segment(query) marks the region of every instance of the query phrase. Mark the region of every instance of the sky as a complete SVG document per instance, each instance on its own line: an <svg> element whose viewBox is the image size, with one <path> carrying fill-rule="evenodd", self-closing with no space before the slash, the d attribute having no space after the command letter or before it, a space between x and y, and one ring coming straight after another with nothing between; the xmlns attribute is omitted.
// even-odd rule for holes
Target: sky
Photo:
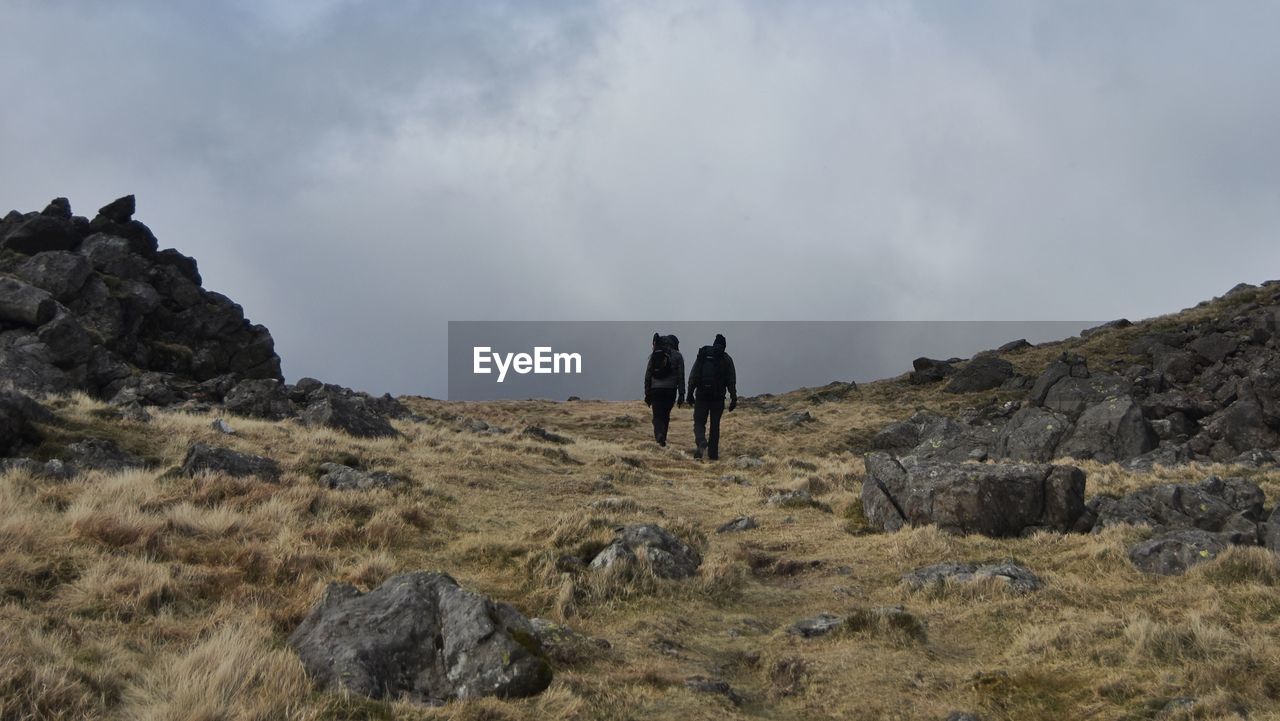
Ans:
<svg viewBox="0 0 1280 721"><path fill-rule="evenodd" d="M253 0L202 3L2 0L5 29L0 49L0 209L39 210L53 196L67 196L81 215L129 192L160 241L198 259L206 286L230 296L272 331L288 379L311 376L375 392L444 394L448 320L1063 320L1149 317L1193 305L1237 284L1280 277L1280 42L1280 3L1144 1L854 2L819 0L404 2Z"/></svg>

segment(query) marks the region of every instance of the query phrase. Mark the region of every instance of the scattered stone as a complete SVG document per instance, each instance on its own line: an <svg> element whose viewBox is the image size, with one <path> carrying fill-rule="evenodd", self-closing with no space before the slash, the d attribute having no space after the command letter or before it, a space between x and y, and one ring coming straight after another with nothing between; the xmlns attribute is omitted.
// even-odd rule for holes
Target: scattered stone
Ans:
<svg viewBox="0 0 1280 721"><path fill-rule="evenodd" d="M1129 551L1130 560L1141 570L1148 573L1163 575L1180 575L1194 565L1215 558L1233 544L1229 535L1197 530L1180 530L1163 534L1135 545Z"/></svg>
<svg viewBox="0 0 1280 721"><path fill-rule="evenodd" d="M88 438L69 445L63 453L63 460L75 467L114 473L127 470L144 468L148 465L145 460L122 449L112 440L98 438Z"/></svg>
<svg viewBox="0 0 1280 721"><path fill-rule="evenodd" d="M0 460L0 473L15 471L24 472L32 476L58 481L67 481L74 477L77 470L72 466L57 459L50 460L43 463L29 458L9 458Z"/></svg>
<svg viewBox="0 0 1280 721"><path fill-rule="evenodd" d="M211 428L218 433L226 435L235 435L236 431L232 427L224 418L216 418L211 424Z"/></svg>
<svg viewBox="0 0 1280 721"><path fill-rule="evenodd" d="M814 638L827 635L839 629L845 625L845 621L843 617L828 613L822 613L816 616L796 621L788 630L789 634L799 636L803 638Z"/></svg>
<svg viewBox="0 0 1280 721"><path fill-rule="evenodd" d="M462 589L453 578L441 573L419 572L395 576L367 594L348 584L330 583L319 603L289 638L289 643L298 653L309 675L321 686L377 699L405 699L424 704L440 704L449 700L490 696L505 698L526 697L540 693L549 685L553 675L531 623L511 607Z"/></svg>
<svg viewBox="0 0 1280 721"><path fill-rule="evenodd" d="M692 676L685 679L685 687L701 693L706 693L723 696L735 705L740 705L744 702L744 698L732 688L730 684L722 679L699 676Z"/></svg>
<svg viewBox="0 0 1280 721"><path fill-rule="evenodd" d="M764 465L764 461L760 458L746 455L741 455L736 458L734 464L736 468L745 470L754 468L758 468Z"/></svg>
<svg viewBox="0 0 1280 721"><path fill-rule="evenodd" d="M1032 344L1025 339L1019 339L1001 345L996 351L1000 353L1009 353L1018 351L1032 347Z"/></svg>
<svg viewBox="0 0 1280 721"><path fill-rule="evenodd" d="M779 491L770 495L765 501L766 505L784 508L815 508L830 513L831 509L829 505L813 498L807 490L801 489L797 490Z"/></svg>
<svg viewBox="0 0 1280 721"><path fill-rule="evenodd" d="M697 551L662 527L652 524L628 525L618 530L614 541L595 556L589 565L593 569L608 568L620 562L625 563L635 562L639 556L645 558L654 574L660 578L678 579L694 575L703 560Z"/></svg>
<svg viewBox="0 0 1280 721"><path fill-rule="evenodd" d="M546 655L556 663L571 664L595 657L612 648L611 644L604 639L590 637L564 625L540 618L534 618L529 620L534 633Z"/></svg>
<svg viewBox="0 0 1280 721"><path fill-rule="evenodd" d="M914 590L918 590L943 585L948 582L959 583L973 583L989 578L1004 582L1012 590L1017 593L1026 593L1038 590L1042 587L1042 582L1034 573L1022 566L1009 561L996 563L982 564L971 562L946 562L920 568L903 575L901 580Z"/></svg>
<svg viewBox="0 0 1280 721"><path fill-rule="evenodd" d="M372 488L389 488L400 483L392 474L380 471L368 472L360 470L341 464L327 462L320 465L321 475L318 480L322 484L333 490L366 490Z"/></svg>
<svg viewBox="0 0 1280 721"><path fill-rule="evenodd" d="M537 425L529 425L522 431L522 435L529 438L559 445L573 444L573 440L567 437L547 430Z"/></svg>
<svg viewBox="0 0 1280 721"><path fill-rule="evenodd" d="M723 524L716 529L716 533L739 533L743 531L749 531L754 528L759 528L760 524L756 523L756 519L750 516L739 516L736 518Z"/></svg>
<svg viewBox="0 0 1280 721"><path fill-rule="evenodd" d="M227 448L207 445L202 443L195 443L190 446L181 468L183 474L194 477L203 473L220 473L235 477L256 477L273 482L279 480L281 473L278 463L270 458L237 452Z"/></svg>

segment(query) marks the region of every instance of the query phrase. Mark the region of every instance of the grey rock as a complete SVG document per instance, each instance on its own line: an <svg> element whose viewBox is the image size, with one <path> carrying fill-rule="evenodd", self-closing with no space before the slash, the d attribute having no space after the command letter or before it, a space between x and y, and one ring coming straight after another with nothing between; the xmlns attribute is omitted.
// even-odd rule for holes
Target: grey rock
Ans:
<svg viewBox="0 0 1280 721"><path fill-rule="evenodd" d="M290 399L282 383L275 378L243 379L228 391L223 399L223 406L227 411L238 415L273 420L279 420L296 415L296 407Z"/></svg>
<svg viewBox="0 0 1280 721"><path fill-rule="evenodd" d="M764 461L758 457L743 455L736 457L734 463L735 467L741 469L750 469L760 467L764 465Z"/></svg>
<svg viewBox="0 0 1280 721"><path fill-rule="evenodd" d="M754 517L748 516L739 516L723 524L717 528L717 533L723 533L740 532L757 528L758 524Z"/></svg>
<svg viewBox="0 0 1280 721"><path fill-rule="evenodd" d="M1135 566L1146 573L1165 575L1180 575L1194 565L1215 558L1234 543L1228 535L1200 530L1180 530L1168 532L1137 544L1129 549L1129 557Z"/></svg>
<svg viewBox="0 0 1280 721"><path fill-rule="evenodd" d="M41 435L36 424L45 424L53 422L54 416L38 402L19 392L8 390L0 390L0 455L6 455L29 443L39 442Z"/></svg>
<svg viewBox="0 0 1280 721"><path fill-rule="evenodd" d="M1007 353L1019 351L1033 346L1032 344L1025 339L1019 339L1001 345L996 351L1000 353Z"/></svg>
<svg viewBox="0 0 1280 721"><path fill-rule="evenodd" d="M51 215L37 214L26 220L10 231L3 239L4 247L19 253L30 254L54 250L72 250L80 243L80 236L75 227L69 220Z"/></svg>
<svg viewBox="0 0 1280 721"><path fill-rule="evenodd" d="M400 482L391 474L379 471L367 472L344 465L335 463L324 463L319 466L322 473L318 481L332 490L363 490L373 488L391 488Z"/></svg>
<svg viewBox="0 0 1280 721"><path fill-rule="evenodd" d="M1064 378L1053 385L1047 392L1041 405L1052 410L1060 412L1074 418L1089 407L1111 398L1128 396L1131 392L1131 383L1126 379L1115 374L1095 373L1086 378L1070 377Z"/></svg>
<svg viewBox="0 0 1280 721"><path fill-rule="evenodd" d="M195 476L205 473L220 473L235 477L254 477L273 482L279 480L281 473L278 463L270 458L237 452L227 448L207 445L202 443L194 443L189 448L181 468L182 472L188 476Z"/></svg>
<svg viewBox="0 0 1280 721"><path fill-rule="evenodd" d="M573 443L573 440L565 436L547 430L539 426L531 425L524 428L520 435L542 441L559 445L565 445Z"/></svg>
<svg viewBox="0 0 1280 721"><path fill-rule="evenodd" d="M121 448L112 440L99 438L88 438L69 445L63 453L63 460L75 467L115 473L127 470L144 468L148 465L145 460Z"/></svg>
<svg viewBox="0 0 1280 721"><path fill-rule="evenodd" d="M645 556L655 575L663 578L676 579L688 577L696 573L702 561L701 555L693 548L662 527L654 524L637 524L623 527L617 531L614 541L594 557L589 565L593 569L603 569L619 563L634 562L638 556Z"/></svg>
<svg viewBox="0 0 1280 721"><path fill-rule="evenodd" d="M770 506L795 509L802 508L813 508L827 512L831 512L830 506L814 498L807 490L800 489L796 490L779 491L772 494L765 500L765 504Z"/></svg>
<svg viewBox="0 0 1280 721"><path fill-rule="evenodd" d="M744 697L734 690L728 682L722 679L699 676L692 676L685 679L685 687L697 692L723 696L735 705L740 705L745 702Z"/></svg>
<svg viewBox="0 0 1280 721"><path fill-rule="evenodd" d="M1043 405L1052 387L1065 378L1089 378L1089 372L1086 360L1077 354L1065 353L1057 359L1049 364L1032 386L1030 401L1033 405Z"/></svg>
<svg viewBox="0 0 1280 721"><path fill-rule="evenodd" d="M129 222L136 211L136 200L134 195L130 194L116 199L99 209L98 215L113 223L124 224Z"/></svg>
<svg viewBox="0 0 1280 721"><path fill-rule="evenodd" d="M235 430L224 418L216 418L211 424L211 428L219 433L226 435L235 435Z"/></svg>
<svg viewBox="0 0 1280 721"><path fill-rule="evenodd" d="M845 626L846 618L829 613L822 613L816 616L798 620L788 628L787 633L804 638L814 638L827 635Z"/></svg>
<svg viewBox="0 0 1280 721"><path fill-rule="evenodd" d="M1090 406L1079 416L1071 433L1057 448L1057 455L1085 460L1092 459L1102 462L1122 461L1139 456L1157 447L1158 439L1143 415L1141 408L1130 398L1126 396L1110 398Z"/></svg>
<svg viewBox="0 0 1280 721"><path fill-rule="evenodd" d="M58 313L58 302L47 292L19 279L0 275L0 322L17 323L33 327L37 327L52 320Z"/></svg>
<svg viewBox="0 0 1280 721"><path fill-rule="evenodd" d="M349 584L330 583L319 603L288 639L310 675L319 685L377 699L403 699L426 704L440 704L450 700L491 696L508 698L532 696L547 688L553 676L531 623L511 607L463 589L449 576L441 573L418 572L393 577L374 590L363 594Z"/></svg>
<svg viewBox="0 0 1280 721"><path fill-rule="evenodd" d="M1222 478L1211 476L1198 484L1165 484L1143 488L1119 498L1097 497L1089 501L1089 512L1092 517L1092 528L1095 532L1114 525L1147 525L1160 530L1196 529L1213 532L1225 531L1234 516L1241 515L1255 523L1263 520L1264 493L1257 484L1242 478Z"/></svg>
<svg viewBox="0 0 1280 721"><path fill-rule="evenodd" d="M1008 361L993 355L981 355L972 359L953 376L944 390L949 393L968 393L995 389L1000 387L1015 374L1012 364Z"/></svg>
<svg viewBox="0 0 1280 721"><path fill-rule="evenodd" d="M871 524L892 532L906 525L934 524L947 531L995 536L1014 536L1039 528L1064 532L1071 529L1084 511L1085 474L1076 467L1038 464L921 463L905 466L886 452L872 452L866 458L867 472L862 491L863 513Z"/></svg>
<svg viewBox="0 0 1280 721"><path fill-rule="evenodd" d="M1055 457L1055 449L1071 429L1071 423L1065 415L1045 408L1025 407L1015 413L999 434L996 440L993 453L994 457L1018 461L1046 462Z"/></svg>
<svg viewBox="0 0 1280 721"><path fill-rule="evenodd" d="M904 583L913 589L918 590L951 582L956 583L970 583L990 578L1004 582L1012 590L1018 593L1029 593L1040 589L1043 585L1038 576L1028 569L1009 560L996 563L946 562L920 568L903 575L902 579Z"/></svg>
<svg viewBox="0 0 1280 721"><path fill-rule="evenodd" d="M58 300L66 302L81 290L93 271L88 262L82 257L74 253L62 251L50 251L35 254L15 269L15 275L33 285L46 291Z"/></svg>
<svg viewBox="0 0 1280 721"><path fill-rule="evenodd" d="M922 357L913 360L913 369L908 378L909 382L915 385L923 385L938 382L955 373L955 368L950 362Z"/></svg>
<svg viewBox="0 0 1280 721"><path fill-rule="evenodd" d="M323 426L340 430L357 437L392 437L400 435L386 418L373 411L367 403L357 398L331 395L312 403L300 415L302 422L309 426Z"/></svg>

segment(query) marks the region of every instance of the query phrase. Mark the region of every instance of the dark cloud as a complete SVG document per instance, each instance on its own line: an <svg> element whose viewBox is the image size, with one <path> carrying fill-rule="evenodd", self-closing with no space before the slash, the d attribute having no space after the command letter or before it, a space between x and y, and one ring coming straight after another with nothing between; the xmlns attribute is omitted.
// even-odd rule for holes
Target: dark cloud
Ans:
<svg viewBox="0 0 1280 721"><path fill-rule="evenodd" d="M377 391L444 393L445 320L454 319L1071 319L1145 316L1177 309L1243 281L1276 275L1280 148L1270 139L1280 122L1279 47L1269 37L1280 10L1270 3L835 3L373 3L331 1L323 3L9 3L0 62L6 109L0 116L0 190L7 205L27 210L66 194L82 213L126 191L139 194L139 215L167 242L199 258L209 285L241 301L252 318L273 328L289 376L314 375Z"/></svg>

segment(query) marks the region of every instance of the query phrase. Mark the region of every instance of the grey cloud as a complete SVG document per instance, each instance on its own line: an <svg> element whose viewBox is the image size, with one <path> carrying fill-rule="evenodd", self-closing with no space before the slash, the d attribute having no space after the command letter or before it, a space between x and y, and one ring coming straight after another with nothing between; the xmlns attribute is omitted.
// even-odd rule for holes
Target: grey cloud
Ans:
<svg viewBox="0 0 1280 721"><path fill-rule="evenodd" d="M209 285L235 298L276 336L288 376L313 375L376 391L443 393L447 319L1058 319L1140 317L1178 309L1243 281L1276 276L1280 147L1269 140L1280 120L1274 73L1280 51L1268 36L1280 9L1269 3L836 3L293 3L233 4L19 2L8 7L0 73L8 99L0 123L0 190L7 205L27 210L65 193L82 213L125 191L139 194L140 215L164 241L198 257Z"/></svg>

